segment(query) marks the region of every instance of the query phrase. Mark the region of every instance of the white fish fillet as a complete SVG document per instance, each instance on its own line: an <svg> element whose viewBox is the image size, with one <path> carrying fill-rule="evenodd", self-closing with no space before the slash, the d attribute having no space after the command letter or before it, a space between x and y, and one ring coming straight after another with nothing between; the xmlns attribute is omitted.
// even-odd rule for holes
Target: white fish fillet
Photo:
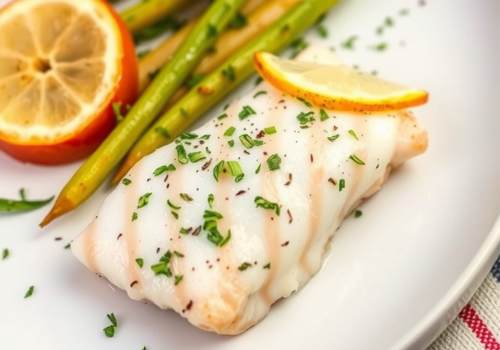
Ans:
<svg viewBox="0 0 500 350"><path fill-rule="evenodd" d="M199 328L222 334L238 334L253 326L268 313L273 303L300 289L319 269L332 236L343 220L361 201L379 190L392 168L425 151L427 144L427 135L408 111L367 116L330 112L328 120L320 121L320 111L281 93L264 82L248 95L233 103L226 110L227 118L213 120L194 132L198 135L210 135L208 141L198 138L184 145L187 152L201 151L207 158L199 162L182 165L177 162L176 143L161 148L135 166L127 177L132 182L128 185L120 184L105 201L96 219L71 245L76 257L91 270L105 277L115 285L125 290L132 299L147 300L161 308L172 309ZM207 197L214 195L213 210L223 215L216 222L223 238L231 231L231 239L221 248L209 241L205 230L195 230L204 223L203 214L209 207ZM222 173L218 182L214 179L213 168L221 159L238 161L245 176L239 183L228 173ZM259 138L264 144L247 150L238 139L241 134L249 134L254 140L264 128L276 126L276 133ZM159 266L169 268L173 276L156 275L152 268L168 252L173 253L169 262ZM254 200L259 196L280 206L280 216L275 210L256 207ZM297 114L314 111L314 122L306 123L309 128L301 128ZM330 61L332 56L310 50L304 59ZM276 153L281 159L280 169L271 172L266 160ZM173 163L177 170L157 176L152 175L156 168ZM238 116L245 106L249 106L257 113L242 120ZM149 193L148 203L139 209L139 197ZM225 131L231 126L235 128L233 136L224 136ZM173 209L166 204L168 199L173 206L181 209ZM234 139L233 148L227 143ZM180 233L181 229L190 233Z"/></svg>

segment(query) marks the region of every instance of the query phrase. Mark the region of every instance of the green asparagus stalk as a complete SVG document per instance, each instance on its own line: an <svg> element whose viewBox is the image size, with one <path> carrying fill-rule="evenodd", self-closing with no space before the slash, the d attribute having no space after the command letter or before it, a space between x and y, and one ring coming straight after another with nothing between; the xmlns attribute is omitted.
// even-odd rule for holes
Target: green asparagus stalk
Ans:
<svg viewBox="0 0 500 350"><path fill-rule="evenodd" d="M217 38L236 14L244 0L215 0L199 21L171 60L163 67L150 85L121 122L116 127L99 147L76 172L60 193L53 207L40 225L43 227L54 219L75 208L88 198L102 183L112 170L126 154L129 149L165 106L168 101L202 59L204 54L214 43Z"/></svg>
<svg viewBox="0 0 500 350"><path fill-rule="evenodd" d="M121 12L121 16L125 22L129 30L133 33L157 22L166 16L178 10L190 1L185 0L140 0L138 3L128 8Z"/></svg>
<svg viewBox="0 0 500 350"><path fill-rule="evenodd" d="M331 7L336 4L338 0L307 0L300 3L293 8L283 17L267 30L233 55L223 64L204 79L170 109L155 123L132 149L114 178L114 183L125 175L131 167L143 157L151 153L159 147L171 142L202 115L245 80L254 72L253 63L253 57L256 52L260 51L277 52L289 45L297 36L314 23Z"/></svg>

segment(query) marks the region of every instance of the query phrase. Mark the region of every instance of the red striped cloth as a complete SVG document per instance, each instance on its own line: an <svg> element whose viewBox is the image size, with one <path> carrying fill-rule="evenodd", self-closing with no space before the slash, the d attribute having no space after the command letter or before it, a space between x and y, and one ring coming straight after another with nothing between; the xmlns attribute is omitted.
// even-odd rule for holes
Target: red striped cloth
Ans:
<svg viewBox="0 0 500 350"><path fill-rule="evenodd" d="M432 345L428 350L500 350L500 258L499 258L488 276L470 302L466 305L457 318L448 328Z"/></svg>

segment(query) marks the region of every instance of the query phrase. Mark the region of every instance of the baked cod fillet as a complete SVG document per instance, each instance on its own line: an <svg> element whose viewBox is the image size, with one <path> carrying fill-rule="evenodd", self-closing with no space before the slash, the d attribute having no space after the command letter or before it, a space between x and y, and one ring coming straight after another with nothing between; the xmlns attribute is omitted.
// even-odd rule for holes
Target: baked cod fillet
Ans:
<svg viewBox="0 0 500 350"><path fill-rule="evenodd" d="M411 158L424 152L427 146L427 135L409 112L404 110L374 115L360 115L321 110L284 94L264 82L246 96L230 104L224 114L191 133L184 133L177 141L158 150L138 163L105 201L96 219L72 244L73 253L90 270L101 275L127 292L131 299L149 301L164 309L172 309L199 328L222 334L238 334L253 326L268 313L273 303L300 289L320 268L331 238L345 217L365 199L378 191L386 180L391 170ZM317 59L313 51L309 51L308 59Z"/></svg>

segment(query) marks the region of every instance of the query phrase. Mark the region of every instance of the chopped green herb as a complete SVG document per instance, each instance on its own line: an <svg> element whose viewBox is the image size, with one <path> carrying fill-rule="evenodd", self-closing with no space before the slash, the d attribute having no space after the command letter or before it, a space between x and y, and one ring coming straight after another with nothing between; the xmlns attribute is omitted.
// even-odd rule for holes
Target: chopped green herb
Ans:
<svg viewBox="0 0 500 350"><path fill-rule="evenodd" d="M301 97L297 97L297 101L298 100L303 103L306 107L311 108L312 106L312 104L308 101L305 99Z"/></svg>
<svg viewBox="0 0 500 350"><path fill-rule="evenodd" d="M145 207L149 202L149 198L150 198L152 194L153 193L149 192L139 197L137 208L138 209Z"/></svg>
<svg viewBox="0 0 500 350"><path fill-rule="evenodd" d="M232 126L230 127L224 132L224 136L225 136L229 137L233 135L236 129L236 128Z"/></svg>
<svg viewBox="0 0 500 350"><path fill-rule="evenodd" d="M35 288L34 286L30 286L26 292L24 296L25 299L29 298L33 295Z"/></svg>
<svg viewBox="0 0 500 350"><path fill-rule="evenodd" d="M223 171L225 167L225 162L222 160L221 159L215 166L213 170L213 175L215 179L218 183L219 180L219 177L220 175Z"/></svg>
<svg viewBox="0 0 500 350"><path fill-rule="evenodd" d="M334 134L336 135L329 136L328 139L329 141L333 142L337 140L340 136L339 134Z"/></svg>
<svg viewBox="0 0 500 350"><path fill-rule="evenodd" d="M240 182L244 177L244 174L240 165L238 161L227 161L227 166L232 177L233 176L234 178L236 183Z"/></svg>
<svg viewBox="0 0 500 350"><path fill-rule="evenodd" d="M175 280L174 285L177 286L183 279L183 275L175 275Z"/></svg>
<svg viewBox="0 0 500 350"><path fill-rule="evenodd" d="M253 139L250 135L246 134L244 134L239 137L239 139L240 141L245 148L250 149L254 147L255 146L259 146L263 144L264 144L264 142L260 140L256 139Z"/></svg>
<svg viewBox="0 0 500 350"><path fill-rule="evenodd" d="M167 139L171 138L170 137L170 134L166 128L162 127L157 127L153 130L155 130L155 132L159 134L163 137Z"/></svg>
<svg viewBox="0 0 500 350"><path fill-rule="evenodd" d="M353 50L355 44L358 39L358 36L354 35L352 36L351 36L342 43L341 45L344 49Z"/></svg>
<svg viewBox="0 0 500 350"><path fill-rule="evenodd" d="M131 217L131 221L134 221L138 219L138 214L137 212L133 212Z"/></svg>
<svg viewBox="0 0 500 350"><path fill-rule="evenodd" d="M10 253L9 249L5 248L2 251L2 260L4 260L8 258L10 254Z"/></svg>
<svg viewBox="0 0 500 350"><path fill-rule="evenodd" d="M320 121L324 121L330 118L326 111L324 109L320 109Z"/></svg>
<svg viewBox="0 0 500 350"><path fill-rule="evenodd" d="M364 213L360 210L355 210L354 215L355 218L358 218L362 216L363 214Z"/></svg>
<svg viewBox="0 0 500 350"><path fill-rule="evenodd" d="M140 268L142 268L144 264L144 262L143 258L136 258L135 260L137 264Z"/></svg>
<svg viewBox="0 0 500 350"><path fill-rule="evenodd" d="M194 133L186 132L184 132L180 135L180 139L185 140L193 140L199 137L198 136L198 135Z"/></svg>
<svg viewBox="0 0 500 350"><path fill-rule="evenodd" d="M348 130L348 133L355 139L359 141L359 138L355 131L353 129L349 129L351 130Z"/></svg>
<svg viewBox="0 0 500 350"><path fill-rule="evenodd" d="M390 17L386 17L385 22L384 20L384 25L387 27L393 27L394 25L394 20Z"/></svg>
<svg viewBox="0 0 500 350"><path fill-rule="evenodd" d="M68 249L71 248L71 243L67 243L64 247L64 249Z"/></svg>
<svg viewBox="0 0 500 350"><path fill-rule="evenodd" d="M202 160L206 159L206 155L202 152L200 151L196 151L198 152L193 152L188 154L188 157L191 162L194 163L198 162Z"/></svg>
<svg viewBox="0 0 500 350"><path fill-rule="evenodd" d="M302 112L297 115L297 117L296 117L300 124L300 127L303 128L307 128L310 126L307 124L310 124L314 122L315 121L314 116L314 112L310 111L311 112Z"/></svg>
<svg viewBox="0 0 500 350"><path fill-rule="evenodd" d="M239 119L242 120L246 119L247 118L252 115L254 115L256 114L255 110L251 107L247 105L243 107L242 111L240 111L239 115Z"/></svg>
<svg viewBox="0 0 500 350"><path fill-rule="evenodd" d="M213 206L215 199L214 195L211 192L208 196L207 201L210 208L213 208Z"/></svg>
<svg viewBox="0 0 500 350"><path fill-rule="evenodd" d="M208 24L207 29L207 35L210 37L214 37L218 34L218 30L216 26L212 24Z"/></svg>
<svg viewBox="0 0 500 350"><path fill-rule="evenodd" d="M263 78L259 76L255 79L255 85L259 85L262 81L263 83Z"/></svg>
<svg viewBox="0 0 500 350"><path fill-rule="evenodd" d="M175 256L181 258L185 257L183 256L185 255L175 250L174 253Z"/></svg>
<svg viewBox="0 0 500 350"><path fill-rule="evenodd" d="M247 18L240 12L238 12L229 24L229 27L234 29L238 29L243 27L247 25Z"/></svg>
<svg viewBox="0 0 500 350"><path fill-rule="evenodd" d="M290 45L291 51L290 57L293 58L294 58L301 52L309 46L309 43L305 41L305 39L301 37L299 37L292 41Z"/></svg>
<svg viewBox="0 0 500 350"><path fill-rule="evenodd" d="M253 98L255 98L261 95L263 95L267 94L267 91L262 90L257 92L253 95Z"/></svg>
<svg viewBox="0 0 500 350"><path fill-rule="evenodd" d="M261 164L259 164L255 171L255 174L258 174L260 172L261 168Z"/></svg>
<svg viewBox="0 0 500 350"><path fill-rule="evenodd" d="M193 198L186 193L180 193L180 196L184 201L189 202L193 201Z"/></svg>
<svg viewBox="0 0 500 350"><path fill-rule="evenodd" d="M410 10L406 8L404 8L400 10L399 13L400 16L407 16L410 12Z"/></svg>
<svg viewBox="0 0 500 350"><path fill-rule="evenodd" d="M365 165L365 162L358 157L357 155L353 154L348 157L354 162L359 165Z"/></svg>
<svg viewBox="0 0 500 350"><path fill-rule="evenodd" d="M123 178L122 182L123 184L123 185L127 186L133 182L131 180L127 178Z"/></svg>
<svg viewBox="0 0 500 350"><path fill-rule="evenodd" d="M230 140L227 142L230 147L234 147L235 142L233 141L235 140Z"/></svg>
<svg viewBox="0 0 500 350"><path fill-rule="evenodd" d="M274 210L277 216L278 215L279 217L281 207L277 203L271 202L260 196L257 196L254 201L256 205L256 207L260 207L264 209Z"/></svg>
<svg viewBox="0 0 500 350"><path fill-rule="evenodd" d="M185 84L187 88L191 89L192 88L196 86L200 82L204 79L204 75L200 74L195 74L188 78L188 79Z"/></svg>
<svg viewBox="0 0 500 350"><path fill-rule="evenodd" d="M219 246L222 247L228 243L231 238L231 230L228 230L228 233L224 239L220 242Z"/></svg>
<svg viewBox="0 0 500 350"><path fill-rule="evenodd" d="M372 46L372 48L373 50L381 52L386 50L388 48L388 44L386 42L382 42Z"/></svg>
<svg viewBox="0 0 500 350"><path fill-rule="evenodd" d="M245 262L241 264L238 268L239 271L244 271L253 266L251 263Z"/></svg>
<svg viewBox="0 0 500 350"><path fill-rule="evenodd" d="M155 273L156 276L160 275L164 275L169 278L172 277L172 273L170 268L169 265L172 255L172 254L169 249L162 257L161 256L159 263L155 264L151 266L151 270Z"/></svg>
<svg viewBox="0 0 500 350"><path fill-rule="evenodd" d="M269 170L274 171L280 169L281 161L281 159L279 155L277 154L273 154L266 160Z"/></svg>
<svg viewBox="0 0 500 350"><path fill-rule="evenodd" d="M177 210L181 209L181 207L176 205L168 199L167 201L167 205L171 208L175 210Z"/></svg>
<svg viewBox="0 0 500 350"><path fill-rule="evenodd" d="M121 122L124 118L123 114L122 113L122 103L120 102L114 102L112 105L112 109L117 123Z"/></svg>
<svg viewBox="0 0 500 350"><path fill-rule="evenodd" d="M176 146L177 156L179 163L183 164L187 164L189 160L188 160L184 146L181 144Z"/></svg>
<svg viewBox="0 0 500 350"><path fill-rule="evenodd" d="M277 130L275 126L270 126L272 127L268 127L264 128L264 130L265 134L270 135L277 133Z"/></svg>
<svg viewBox="0 0 500 350"><path fill-rule="evenodd" d="M156 176L158 176L166 172L176 171L176 168L173 163L168 165L163 165L157 168L153 171L153 175Z"/></svg>
<svg viewBox="0 0 500 350"><path fill-rule="evenodd" d="M327 38L329 33L328 34L328 30L324 24L319 24L316 28L318 35L322 38Z"/></svg>
<svg viewBox="0 0 500 350"><path fill-rule="evenodd" d="M339 192L342 192L345 187L345 179L340 179L339 182Z"/></svg>
<svg viewBox="0 0 500 350"><path fill-rule="evenodd" d="M228 117L228 114L226 113L224 113L220 115L216 118L219 120L220 120L224 119Z"/></svg>
<svg viewBox="0 0 500 350"><path fill-rule="evenodd" d="M234 67L230 65L229 65L222 70L222 72L223 76L227 79L231 81L235 81L236 79L236 75Z"/></svg>
<svg viewBox="0 0 500 350"><path fill-rule="evenodd" d="M103 331L106 336L110 338L114 337L115 333L115 327L112 325L111 325L104 328Z"/></svg>
<svg viewBox="0 0 500 350"><path fill-rule="evenodd" d="M192 228L191 227L187 228L181 227L180 232L180 233L184 235L188 235L192 230Z"/></svg>
<svg viewBox="0 0 500 350"><path fill-rule="evenodd" d="M134 34L134 40L137 45L145 41L151 40L157 37L163 33L169 31L175 31L179 29L184 23L184 21L180 21L172 16L167 16L155 23L140 30Z"/></svg>
<svg viewBox="0 0 500 350"><path fill-rule="evenodd" d="M263 269L270 269L271 267L271 263L267 263L267 264L263 266Z"/></svg>
<svg viewBox="0 0 500 350"><path fill-rule="evenodd" d="M116 318L114 314L115 313L111 313L106 315L107 317L110 321L112 325L112 326L117 327L118 325L117 319Z"/></svg>
<svg viewBox="0 0 500 350"><path fill-rule="evenodd" d="M223 217L223 215L216 211L210 210L205 210L204 213L203 218L205 219L212 220L216 219L216 220L224 218Z"/></svg>

